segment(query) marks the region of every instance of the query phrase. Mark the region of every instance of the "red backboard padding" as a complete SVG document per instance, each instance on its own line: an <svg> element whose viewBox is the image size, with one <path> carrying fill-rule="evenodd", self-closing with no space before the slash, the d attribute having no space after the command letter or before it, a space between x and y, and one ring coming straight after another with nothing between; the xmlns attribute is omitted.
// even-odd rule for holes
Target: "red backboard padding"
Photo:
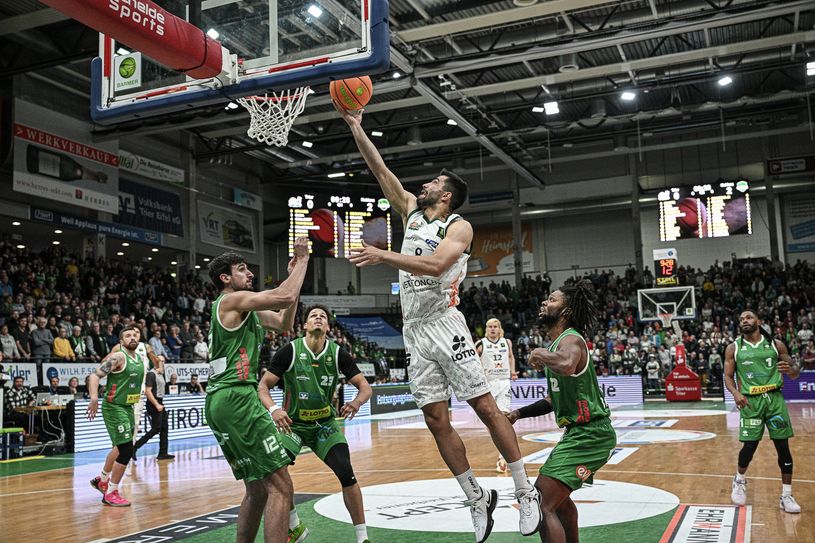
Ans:
<svg viewBox="0 0 815 543"><path fill-rule="evenodd" d="M149 0L41 0L46 4L93 29L98 31L168 67L198 79L215 77L222 72L222 48L220 43L206 35L202 30L165 10Z"/></svg>

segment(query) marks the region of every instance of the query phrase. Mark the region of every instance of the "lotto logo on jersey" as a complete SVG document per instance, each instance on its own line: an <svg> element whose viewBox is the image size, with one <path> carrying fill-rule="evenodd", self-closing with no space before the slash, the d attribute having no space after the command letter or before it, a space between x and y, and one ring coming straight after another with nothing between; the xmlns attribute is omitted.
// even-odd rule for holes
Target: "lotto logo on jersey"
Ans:
<svg viewBox="0 0 815 543"><path fill-rule="evenodd" d="M453 339L452 348L454 352L451 358L454 361L460 361L466 358L476 356L476 350L471 348L470 349L466 348L466 340L464 336L455 335Z"/></svg>

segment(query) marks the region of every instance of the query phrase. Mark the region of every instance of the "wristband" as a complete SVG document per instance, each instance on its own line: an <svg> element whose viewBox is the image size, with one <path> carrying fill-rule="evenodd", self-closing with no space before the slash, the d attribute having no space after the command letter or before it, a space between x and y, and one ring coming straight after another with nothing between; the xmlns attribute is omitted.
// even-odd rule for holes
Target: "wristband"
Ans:
<svg viewBox="0 0 815 543"><path fill-rule="evenodd" d="M274 405L268 408L269 415L270 414L271 415L278 410L282 409L283 408L279 405Z"/></svg>

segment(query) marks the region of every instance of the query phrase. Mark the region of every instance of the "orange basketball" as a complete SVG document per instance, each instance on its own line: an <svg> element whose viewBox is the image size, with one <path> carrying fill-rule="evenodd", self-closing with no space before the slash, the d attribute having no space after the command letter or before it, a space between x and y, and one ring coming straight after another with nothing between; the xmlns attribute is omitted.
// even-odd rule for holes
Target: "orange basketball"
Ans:
<svg viewBox="0 0 815 543"><path fill-rule="evenodd" d="M346 110L355 110L364 106L370 101L372 94L372 83L369 76L363 76L359 77L353 77L345 79L332 81L330 84L330 93L333 100Z"/></svg>

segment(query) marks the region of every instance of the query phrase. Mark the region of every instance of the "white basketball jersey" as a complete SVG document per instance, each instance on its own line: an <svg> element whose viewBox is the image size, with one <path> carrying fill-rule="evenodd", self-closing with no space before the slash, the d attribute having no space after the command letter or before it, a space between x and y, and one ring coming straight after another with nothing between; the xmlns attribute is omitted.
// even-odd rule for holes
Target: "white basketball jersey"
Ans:
<svg viewBox="0 0 815 543"><path fill-rule="evenodd" d="M485 337L478 342L482 345L481 361L488 379L492 381L504 379L510 379L509 348L509 344L505 338L500 338L495 343Z"/></svg>
<svg viewBox="0 0 815 543"><path fill-rule="evenodd" d="M439 277L413 275L402 270L399 271L400 287L400 297L404 320L409 321L442 313L451 307L457 306L459 302L459 286L466 274L466 265L470 254L465 252L458 258L454 264ZM463 218L457 214L451 214L444 222L438 219L428 222L422 211L418 208L408 215L406 229L400 254L417 256L433 254L445 236L448 227L454 222Z"/></svg>
<svg viewBox="0 0 815 543"><path fill-rule="evenodd" d="M144 366L144 376L145 376L150 367L150 360L147 353L147 345L143 342L139 342L135 351L137 357ZM141 388L142 392L144 391L144 384L145 380L143 376Z"/></svg>

